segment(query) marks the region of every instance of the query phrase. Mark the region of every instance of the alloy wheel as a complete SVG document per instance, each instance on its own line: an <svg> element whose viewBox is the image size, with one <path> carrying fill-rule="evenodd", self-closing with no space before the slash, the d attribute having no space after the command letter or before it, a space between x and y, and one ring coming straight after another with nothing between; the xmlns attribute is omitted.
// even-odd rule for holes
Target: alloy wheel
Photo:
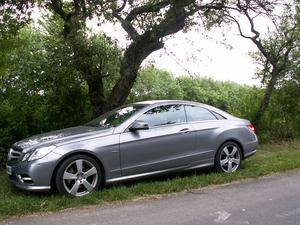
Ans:
<svg viewBox="0 0 300 225"><path fill-rule="evenodd" d="M77 196L82 196L88 194L92 191L94 190L97 185L98 179L98 172L95 165L91 162L85 159L77 159L69 163L69 164L66 168L63 173L63 184L65 189L70 195Z"/></svg>
<svg viewBox="0 0 300 225"><path fill-rule="evenodd" d="M222 148L220 156L220 165L222 170L227 173L231 173L236 171L239 168L241 160L241 156L240 151L237 146L233 145L226 145Z"/></svg>

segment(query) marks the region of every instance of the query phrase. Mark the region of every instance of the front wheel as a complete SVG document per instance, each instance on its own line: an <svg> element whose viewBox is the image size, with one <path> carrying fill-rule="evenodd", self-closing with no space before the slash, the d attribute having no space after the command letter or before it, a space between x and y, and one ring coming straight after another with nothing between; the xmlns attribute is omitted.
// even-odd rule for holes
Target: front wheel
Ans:
<svg viewBox="0 0 300 225"><path fill-rule="evenodd" d="M236 143L232 142L225 142L219 149L216 155L215 162L216 169L221 172L231 173L234 172L240 167L241 163L241 150L239 146Z"/></svg>
<svg viewBox="0 0 300 225"><path fill-rule="evenodd" d="M59 167L57 171L56 178L56 186L60 193L67 194L75 196L83 196L88 194L94 190L99 188L101 183L101 170L97 162L92 158L88 156L84 155L75 155L66 159Z"/></svg>

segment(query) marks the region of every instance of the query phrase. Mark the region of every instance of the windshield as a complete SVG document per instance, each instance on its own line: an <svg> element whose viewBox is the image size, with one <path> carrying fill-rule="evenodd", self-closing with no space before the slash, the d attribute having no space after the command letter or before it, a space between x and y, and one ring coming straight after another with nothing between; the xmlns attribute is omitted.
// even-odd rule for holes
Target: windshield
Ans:
<svg viewBox="0 0 300 225"><path fill-rule="evenodd" d="M115 127L119 125L129 118L130 117L136 112L144 107L146 105L124 105L126 106L122 106L116 109L106 113L84 125L88 126L101 127L107 128L111 127Z"/></svg>

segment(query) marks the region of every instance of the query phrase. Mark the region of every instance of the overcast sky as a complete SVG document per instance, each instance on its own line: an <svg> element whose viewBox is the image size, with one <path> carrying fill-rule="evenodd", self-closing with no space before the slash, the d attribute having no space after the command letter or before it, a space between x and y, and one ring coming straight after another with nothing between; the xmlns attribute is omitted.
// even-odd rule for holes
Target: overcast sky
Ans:
<svg viewBox="0 0 300 225"><path fill-rule="evenodd" d="M209 33L210 38L205 38L196 31L191 31L187 33L179 33L171 39L166 42L166 49L153 53L148 60L154 61L156 66L170 71L177 75L187 74L188 73L193 76L203 76L210 77L216 80L228 80L243 84L259 84L259 80L253 79L256 71L256 66L253 62L253 60L247 52L256 50L254 45L248 40L243 39L233 32L229 31L225 34L227 38L226 43L233 47L231 48L222 43L223 36L215 30L210 32Z"/></svg>

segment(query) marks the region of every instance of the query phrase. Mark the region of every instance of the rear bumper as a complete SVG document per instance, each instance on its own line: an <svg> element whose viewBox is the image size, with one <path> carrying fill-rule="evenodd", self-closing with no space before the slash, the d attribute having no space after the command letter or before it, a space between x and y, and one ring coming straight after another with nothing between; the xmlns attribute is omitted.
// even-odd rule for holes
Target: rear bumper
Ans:
<svg viewBox="0 0 300 225"><path fill-rule="evenodd" d="M253 155L258 151L256 149L253 151L245 153L244 158L245 159Z"/></svg>
<svg viewBox="0 0 300 225"><path fill-rule="evenodd" d="M248 142L243 145L244 155L244 159L248 158L248 157L252 156L256 153L258 145L258 140L256 135L255 134L255 139L252 141Z"/></svg>

